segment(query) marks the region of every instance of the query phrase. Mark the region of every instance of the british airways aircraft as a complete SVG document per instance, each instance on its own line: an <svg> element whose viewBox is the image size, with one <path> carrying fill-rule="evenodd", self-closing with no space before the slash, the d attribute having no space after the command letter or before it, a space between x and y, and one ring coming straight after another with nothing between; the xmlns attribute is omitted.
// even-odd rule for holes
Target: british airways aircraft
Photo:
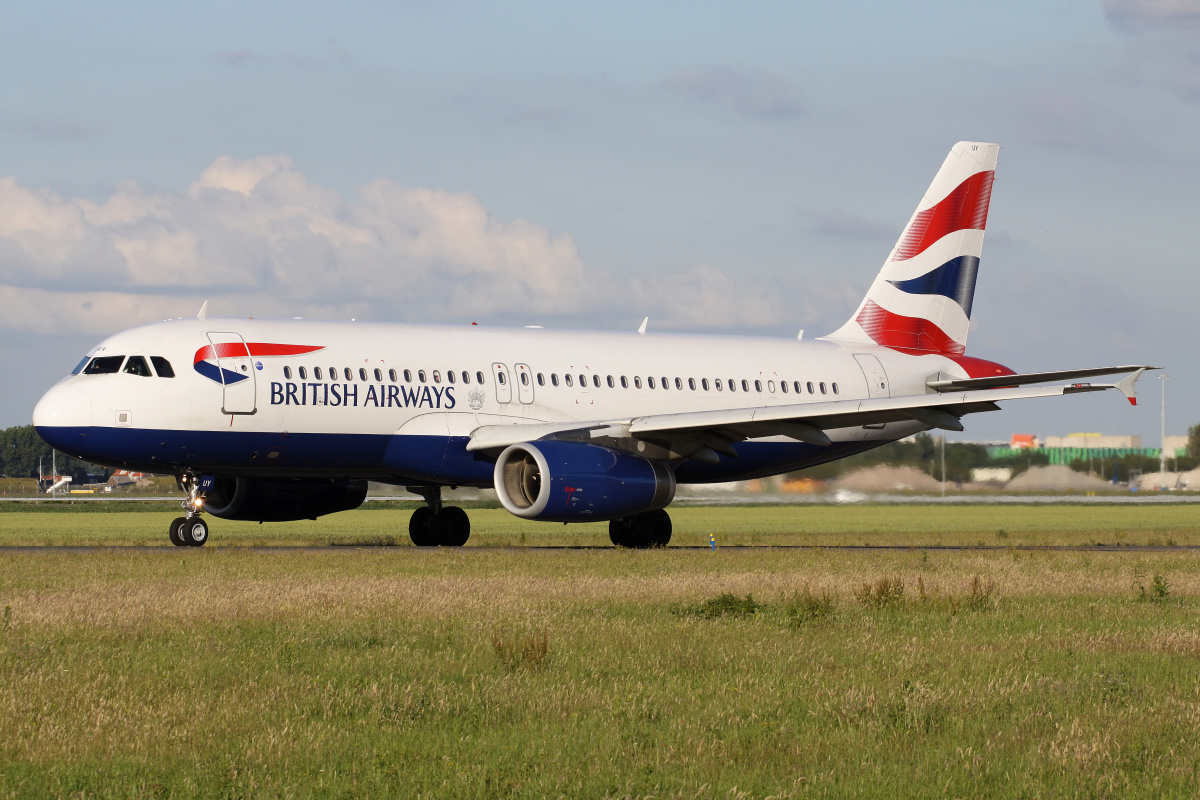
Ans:
<svg viewBox="0 0 1200 800"><path fill-rule="evenodd" d="M469 538L470 522L462 508L441 505L442 487L494 487L505 509L524 519L564 522L610 521L610 538L618 547L665 547L673 531L667 511L679 483L725 482L784 473L845 457L929 429L961 431L964 414L996 410L1002 401L1116 388L1135 404L1134 383L1149 366L1139 365L1025 374L964 353L999 146L964 141L954 146L857 310L841 328L817 340L645 333L563 331L292 320L208 319L205 314L133 328L102 341L36 405L32 420L42 438L63 452L113 467L178 476L185 513L169 525L174 545L202 546L209 536L202 512L230 520L291 521L352 509L364 502L368 480L404 486L425 498L408 525L414 545L462 546ZM1128 374L1117 383L1080 383L1081 378Z"/></svg>

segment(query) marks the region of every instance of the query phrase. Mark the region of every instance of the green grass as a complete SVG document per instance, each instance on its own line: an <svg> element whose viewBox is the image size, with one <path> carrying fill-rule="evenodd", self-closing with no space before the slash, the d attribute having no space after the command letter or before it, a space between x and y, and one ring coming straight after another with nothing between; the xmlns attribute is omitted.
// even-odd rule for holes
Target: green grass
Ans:
<svg viewBox="0 0 1200 800"><path fill-rule="evenodd" d="M0 797L627 797L984 796L1193 797L1200 788L1200 628L1200 555L1190 552L718 550L432 550L377 548L313 551L167 549L0 554ZM954 508L954 525L919 524L908 508L696 509L675 515L693 535L734 522L772 542L775 530L806 526L789 536L895 537L985 534L997 508ZM1006 517L1010 538L1028 534L1048 543L1108 531L1087 507L1069 530L1057 533L1035 515ZM157 528L154 512L108 514L0 514L5 538L29 516L74 525L114 521ZM1140 509L1139 535L1192 535L1178 508ZM406 522L401 511L366 511L343 515L361 528ZM516 535L490 529L491 516L472 511L480 541ZM217 521L216 536L237 537L238 524Z"/></svg>
<svg viewBox="0 0 1200 800"><path fill-rule="evenodd" d="M720 545L800 544L881 544L919 547L939 545L1136 544L1200 544L1200 506L1104 506L1082 505L1030 506L853 506L679 507L670 509L675 529L672 544L707 546L711 533ZM38 504L0 503L0 545L72 545L169 544L165 533L170 521L182 512L172 503L115 503ZM234 522L207 517L211 530L210 546L235 545L389 544L409 546L407 522L416 503L371 503L361 509L293 523ZM609 545L607 523L565 525L523 521L498 508L470 508L473 530L469 545Z"/></svg>

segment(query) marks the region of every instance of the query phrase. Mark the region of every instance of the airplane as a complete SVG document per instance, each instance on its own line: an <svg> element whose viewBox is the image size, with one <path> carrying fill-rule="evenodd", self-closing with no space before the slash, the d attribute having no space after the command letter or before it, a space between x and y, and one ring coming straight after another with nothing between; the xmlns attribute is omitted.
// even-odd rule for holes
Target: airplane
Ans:
<svg viewBox="0 0 1200 800"><path fill-rule="evenodd" d="M167 534L176 546L202 546L210 534L202 513L229 520L296 521L355 508L364 503L368 480L405 487L426 501L409 519L410 539L417 546L463 546L470 536L470 519L460 507L442 504L443 487L494 487L503 507L519 518L566 523L608 521L612 544L630 548L666 547L673 531L667 510L678 485L742 480L801 470L932 429L962 431L966 414L998 410L1002 401L1116 389L1136 405L1135 382L1151 365L1132 365L1020 374L1001 364L964 354L999 145L962 141L954 145L855 313L838 330L817 339L646 333L646 322L635 333L305 320L208 319L206 302L197 316L135 327L105 339L41 398L32 415L36 430L53 448L95 463L176 477L187 498ZM1127 375L1115 384L1082 381L1105 375Z"/></svg>

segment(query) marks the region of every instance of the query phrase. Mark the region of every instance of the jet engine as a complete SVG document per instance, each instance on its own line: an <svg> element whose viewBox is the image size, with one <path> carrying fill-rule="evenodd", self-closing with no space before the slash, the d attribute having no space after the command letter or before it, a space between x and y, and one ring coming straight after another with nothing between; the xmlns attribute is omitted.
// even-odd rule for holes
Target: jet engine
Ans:
<svg viewBox="0 0 1200 800"><path fill-rule="evenodd" d="M290 521L316 518L322 515L357 508L365 499L367 488L366 480L216 477L205 491L204 511L223 519L258 521Z"/></svg>
<svg viewBox="0 0 1200 800"><path fill-rule="evenodd" d="M494 470L494 485L503 506L513 515L532 520L571 522L612 520L663 508L673 500L677 483L671 469L662 463L586 443L562 441L539 441L512 445L501 453Z"/></svg>

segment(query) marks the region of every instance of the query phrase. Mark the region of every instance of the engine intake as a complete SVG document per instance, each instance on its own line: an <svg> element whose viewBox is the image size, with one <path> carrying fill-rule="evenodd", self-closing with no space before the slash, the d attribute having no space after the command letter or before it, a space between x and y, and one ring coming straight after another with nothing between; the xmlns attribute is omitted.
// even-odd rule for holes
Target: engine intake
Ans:
<svg viewBox="0 0 1200 800"><path fill-rule="evenodd" d="M211 488L206 491L204 510L216 517L233 520L268 521L291 521L316 518L323 515L356 508L362 504L367 492L367 482L362 480L334 479L277 479L230 477L216 477Z"/></svg>
<svg viewBox="0 0 1200 800"><path fill-rule="evenodd" d="M674 498L676 483L673 472L664 464L594 445L577 442L540 441L513 445L502 452L494 468L494 484L501 503L512 514L527 519L568 522L611 520L666 507Z"/></svg>

